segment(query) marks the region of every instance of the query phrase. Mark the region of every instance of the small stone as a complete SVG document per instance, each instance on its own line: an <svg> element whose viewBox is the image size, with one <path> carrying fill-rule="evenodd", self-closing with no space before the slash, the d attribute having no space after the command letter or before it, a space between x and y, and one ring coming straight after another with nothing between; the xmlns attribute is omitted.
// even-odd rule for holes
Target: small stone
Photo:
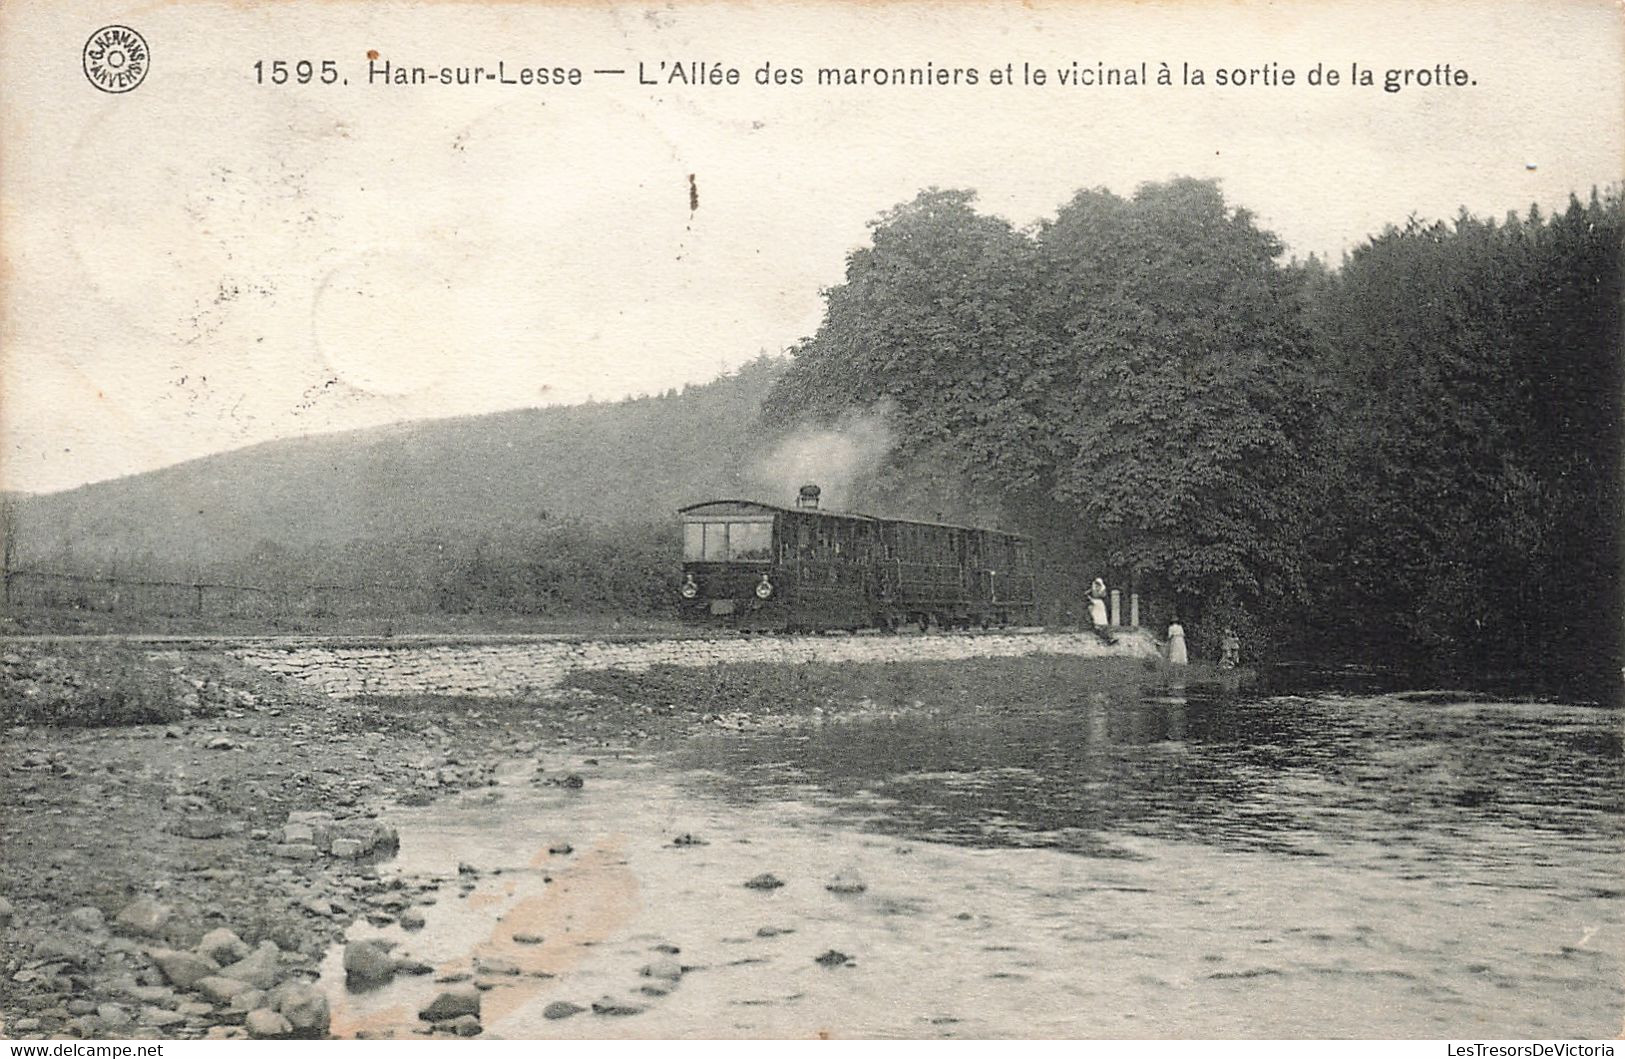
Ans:
<svg viewBox="0 0 1625 1059"><path fill-rule="evenodd" d="M220 736L210 740L206 745L207 749L214 750L231 750L235 748L236 744L230 739L224 736Z"/></svg>
<svg viewBox="0 0 1625 1059"><path fill-rule="evenodd" d="M87 1015L95 1013L97 1006L94 1002L81 998L75 998L66 1002L65 1007L70 1015Z"/></svg>
<svg viewBox="0 0 1625 1059"><path fill-rule="evenodd" d="M675 838L672 844L677 847L687 847L702 846L709 845L707 841L690 833L683 833Z"/></svg>
<svg viewBox="0 0 1625 1059"><path fill-rule="evenodd" d="M382 943L376 940L363 940L347 942L343 956L343 965L348 983L364 985L385 982L392 978L396 969L396 961L390 956Z"/></svg>
<svg viewBox="0 0 1625 1059"><path fill-rule="evenodd" d="M273 845L271 849L272 855L280 858L294 860L312 860L317 858L320 854L313 845L305 844L284 844Z"/></svg>
<svg viewBox="0 0 1625 1059"><path fill-rule="evenodd" d="M366 851L362 842L352 838L334 838L331 844L330 850L333 856L347 859L351 859L362 856Z"/></svg>
<svg viewBox="0 0 1625 1059"><path fill-rule="evenodd" d="M432 965L424 961L408 957L396 959L395 967L396 973L417 976L432 974L435 969ZM469 976L464 973L462 980L466 980Z"/></svg>
<svg viewBox="0 0 1625 1059"><path fill-rule="evenodd" d="M683 971L681 965L674 959L670 957L664 957L645 966L640 970L641 976L670 981L677 981L682 977Z"/></svg>
<svg viewBox="0 0 1625 1059"><path fill-rule="evenodd" d="M324 898L312 896L305 899L301 902L301 906L311 914L323 917L328 917L334 914L334 907L331 901Z"/></svg>
<svg viewBox="0 0 1625 1059"><path fill-rule="evenodd" d="M501 976L516 976L521 973L520 968L512 961L498 957L480 956L474 959L474 969L477 974L481 974Z"/></svg>
<svg viewBox="0 0 1625 1059"><path fill-rule="evenodd" d="M471 1037L479 1035L482 1031L482 1026L478 1017L472 1014L468 1014L459 1017L451 1021L450 1028L459 1037Z"/></svg>
<svg viewBox="0 0 1625 1059"><path fill-rule="evenodd" d="M155 1007L148 1007L143 1009L137 1020L143 1025L155 1028L165 1028L186 1022L187 1016L177 1010L164 1009Z"/></svg>
<svg viewBox="0 0 1625 1059"><path fill-rule="evenodd" d="M606 996L592 1003L592 1009L595 1014L606 1016L619 1017L631 1016L640 1014L647 1010L647 1006L630 1001Z"/></svg>
<svg viewBox="0 0 1625 1059"><path fill-rule="evenodd" d="M235 932L225 928L216 928L206 933L194 950L199 954L219 964L231 963L247 957L252 950Z"/></svg>
<svg viewBox="0 0 1625 1059"><path fill-rule="evenodd" d="M101 910L92 906L83 906L74 909L68 913L67 919L71 925L82 932L91 933L101 930L105 925L105 920Z"/></svg>
<svg viewBox="0 0 1625 1059"><path fill-rule="evenodd" d="M560 785L568 789L573 789L578 790L584 788L584 779L578 774L570 773L560 781Z"/></svg>
<svg viewBox="0 0 1625 1059"><path fill-rule="evenodd" d="M825 887L827 891L840 895L853 895L860 894L866 891L867 885L860 877L853 873L842 873L836 875Z"/></svg>
<svg viewBox="0 0 1625 1059"><path fill-rule="evenodd" d="M426 924L426 916L416 908L409 908L402 911L398 917L399 925L406 930L413 931L422 929Z"/></svg>
<svg viewBox="0 0 1625 1059"><path fill-rule="evenodd" d="M544 1017L551 1020L568 1018L587 1009L566 1001L555 1001L547 1005L543 1011Z"/></svg>
<svg viewBox="0 0 1625 1059"><path fill-rule="evenodd" d="M763 891L770 891L781 887L786 884L771 873L763 873L749 880L744 884L746 888Z"/></svg>
<svg viewBox="0 0 1625 1059"><path fill-rule="evenodd" d="M459 862L457 869L459 875L478 875L478 869L466 862Z"/></svg>
<svg viewBox="0 0 1625 1059"><path fill-rule="evenodd" d="M248 1013L244 1023L252 1039L280 1039L288 1037L292 1032L292 1025L284 1016L268 1008L258 1008Z"/></svg>
<svg viewBox="0 0 1625 1059"><path fill-rule="evenodd" d="M315 844L315 832L312 826L306 823L290 823L281 828L281 842L288 844Z"/></svg>
<svg viewBox="0 0 1625 1059"><path fill-rule="evenodd" d="M763 926L757 930L756 935L762 938L770 938L794 932L794 928L787 928L772 926Z"/></svg>
<svg viewBox="0 0 1625 1059"><path fill-rule="evenodd" d="M161 949L149 951L149 956L169 983L180 989L190 989L201 979L219 973L220 968L216 962L198 953Z"/></svg>
<svg viewBox="0 0 1625 1059"><path fill-rule="evenodd" d="M124 907L118 914L114 923L114 927L125 933L144 935L157 935L170 918L171 912L169 908L149 898L140 898Z"/></svg>
<svg viewBox="0 0 1625 1059"><path fill-rule="evenodd" d="M515 943L525 945L537 945L543 943L544 937L538 934L527 932L517 932L512 935L512 939Z"/></svg>
<svg viewBox="0 0 1625 1059"><path fill-rule="evenodd" d="M567 855L573 853L573 846L567 841L560 841L552 842L547 849L550 855Z"/></svg>
<svg viewBox="0 0 1625 1059"><path fill-rule="evenodd" d="M0 897L0 929L9 926L15 914L14 908L10 902L5 897Z"/></svg>
<svg viewBox="0 0 1625 1059"><path fill-rule="evenodd" d="M434 1022L445 1021L465 1015L479 1016L481 1004L481 995L479 990L471 984L460 984L451 986L444 990L432 1001L419 1010L419 1016L423 1021Z"/></svg>
<svg viewBox="0 0 1625 1059"><path fill-rule="evenodd" d="M11 1028L16 1031L21 1033L36 1032L41 1028L41 1020L37 1018L28 1017L18 1019L11 1023Z"/></svg>
<svg viewBox="0 0 1625 1059"><path fill-rule="evenodd" d="M195 984L196 991L219 1003L229 1002L235 996L253 988L249 983L217 975L212 975L199 979Z"/></svg>
<svg viewBox="0 0 1625 1059"><path fill-rule="evenodd" d="M831 949L815 958L815 962L827 968L846 966L852 962L852 957L833 949Z"/></svg>

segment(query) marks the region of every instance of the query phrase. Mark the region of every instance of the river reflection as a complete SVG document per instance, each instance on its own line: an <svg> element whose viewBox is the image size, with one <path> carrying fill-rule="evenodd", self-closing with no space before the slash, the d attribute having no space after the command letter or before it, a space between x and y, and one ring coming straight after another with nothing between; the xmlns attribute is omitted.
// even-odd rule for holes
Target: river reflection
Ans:
<svg viewBox="0 0 1625 1059"><path fill-rule="evenodd" d="M975 711L873 710L787 729L709 736L676 752L701 783L736 800L811 800L868 830L981 847L1049 847L1095 856L1125 855L1118 837L1129 835L1367 864L1411 878L1441 877L1613 897L1625 833L1618 712L1593 706L1503 699L1439 691L1352 693L1299 674L1254 693L1210 684L1171 688L1131 685L1085 689L1045 707L1002 708L997 702Z"/></svg>

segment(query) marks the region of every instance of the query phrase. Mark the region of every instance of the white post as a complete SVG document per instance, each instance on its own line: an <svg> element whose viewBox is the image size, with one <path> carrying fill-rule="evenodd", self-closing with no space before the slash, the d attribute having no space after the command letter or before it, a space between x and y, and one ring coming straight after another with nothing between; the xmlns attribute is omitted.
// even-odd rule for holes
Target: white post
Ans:
<svg viewBox="0 0 1625 1059"><path fill-rule="evenodd" d="M1130 625L1134 627L1140 627L1139 606L1139 597L1137 592L1131 592L1130 597Z"/></svg>
<svg viewBox="0 0 1625 1059"><path fill-rule="evenodd" d="M1110 590L1110 624L1113 626L1121 626L1121 591L1117 589Z"/></svg>

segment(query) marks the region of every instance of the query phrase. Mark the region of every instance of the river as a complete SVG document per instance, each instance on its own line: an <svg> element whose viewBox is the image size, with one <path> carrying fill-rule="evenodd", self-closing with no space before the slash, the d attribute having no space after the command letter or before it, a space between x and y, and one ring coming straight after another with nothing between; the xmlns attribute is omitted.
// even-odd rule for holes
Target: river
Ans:
<svg viewBox="0 0 1625 1059"><path fill-rule="evenodd" d="M1612 1037L1621 1032L1625 826L1619 711L1594 705L1439 691L1380 690L1343 679L1294 673L1242 692L1217 686L1084 688L1046 708L874 709L814 722L713 734L662 749L546 763L548 768L591 767L583 792L539 786L517 767L495 794L403 813L401 857L386 868L431 904L423 932L376 929L446 975L484 959L484 1026L489 1036L952 1037ZM406 978L376 993L344 993L335 953L328 963L338 1032L408 1032L434 984ZM669 951L685 970L674 988L657 975ZM556 1000L590 1009L567 1019L543 1017ZM742 885L765 872L785 884L769 890Z"/></svg>

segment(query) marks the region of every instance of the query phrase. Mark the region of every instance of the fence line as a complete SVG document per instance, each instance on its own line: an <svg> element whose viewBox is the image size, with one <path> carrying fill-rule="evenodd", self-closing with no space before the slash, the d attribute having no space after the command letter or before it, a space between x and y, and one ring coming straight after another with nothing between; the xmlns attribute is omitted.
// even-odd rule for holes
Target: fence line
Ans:
<svg viewBox="0 0 1625 1059"><path fill-rule="evenodd" d="M16 569L4 571L4 601L7 608L38 606L112 612L247 616L319 616L360 611L404 613L413 608L427 609L429 591L422 586L380 582L363 585L327 583L285 582L272 586L199 579L188 581L71 573L36 569Z"/></svg>

